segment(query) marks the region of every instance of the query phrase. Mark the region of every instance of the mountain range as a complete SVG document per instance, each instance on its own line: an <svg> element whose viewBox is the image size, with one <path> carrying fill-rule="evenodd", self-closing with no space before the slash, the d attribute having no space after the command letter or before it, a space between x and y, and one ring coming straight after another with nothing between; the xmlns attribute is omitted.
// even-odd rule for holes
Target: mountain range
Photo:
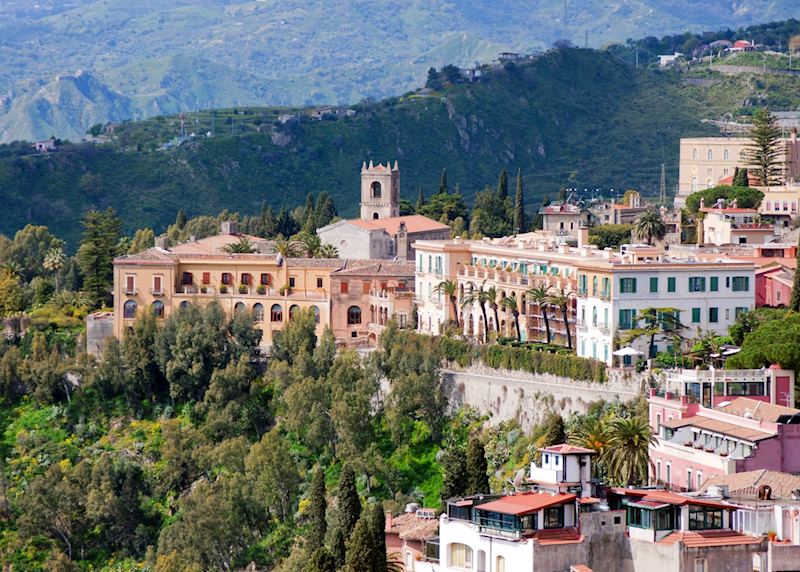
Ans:
<svg viewBox="0 0 800 572"><path fill-rule="evenodd" d="M742 26L796 14L796 0L584 0L580 3L573 0L192 0L6 0L0 4L0 141L42 139L51 135L79 141L92 124L209 108L248 105L283 105L346 104L400 94L423 83L428 68L450 64L465 66L494 59L501 50L529 53L545 50L558 40L598 46L631 37Z"/></svg>

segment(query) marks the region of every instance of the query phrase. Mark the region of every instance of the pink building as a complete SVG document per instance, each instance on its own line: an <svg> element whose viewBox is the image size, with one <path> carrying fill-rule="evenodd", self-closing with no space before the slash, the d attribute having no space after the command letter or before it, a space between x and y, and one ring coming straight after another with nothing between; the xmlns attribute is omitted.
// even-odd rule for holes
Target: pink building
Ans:
<svg viewBox="0 0 800 572"><path fill-rule="evenodd" d="M653 389L649 399L650 423L657 437L650 449L651 470L650 481L676 491L692 491L697 489L709 478L758 469L800 473L800 456L796 455L800 445L800 410L793 408L794 374L786 370L767 369L763 370L736 370L713 372L697 372L696 382L683 380L685 389L680 393L666 392L660 395Z"/></svg>
<svg viewBox="0 0 800 572"><path fill-rule="evenodd" d="M788 305L792 295L795 269L795 264L788 265L782 259L780 262L776 261L756 270L755 276L756 294L756 306L784 307Z"/></svg>

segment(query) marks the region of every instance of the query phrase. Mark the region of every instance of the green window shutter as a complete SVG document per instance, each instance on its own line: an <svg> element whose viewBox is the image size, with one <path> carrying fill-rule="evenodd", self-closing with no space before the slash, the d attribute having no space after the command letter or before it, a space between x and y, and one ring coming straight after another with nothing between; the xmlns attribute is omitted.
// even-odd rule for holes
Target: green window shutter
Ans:
<svg viewBox="0 0 800 572"><path fill-rule="evenodd" d="M676 278L674 277L668 277L667 282L667 288L668 292L674 293L676 290Z"/></svg>
<svg viewBox="0 0 800 572"><path fill-rule="evenodd" d="M692 323L700 323L701 319L701 308L692 308Z"/></svg>
<svg viewBox="0 0 800 572"><path fill-rule="evenodd" d="M650 277L649 282L650 288L650 292L653 293L657 293L658 291L658 277Z"/></svg>
<svg viewBox="0 0 800 572"><path fill-rule="evenodd" d="M713 276L711 277L710 278L710 291L718 291L718 277Z"/></svg>
<svg viewBox="0 0 800 572"><path fill-rule="evenodd" d="M712 323L717 323L719 318L719 312L717 307L710 307L709 310L709 322Z"/></svg>

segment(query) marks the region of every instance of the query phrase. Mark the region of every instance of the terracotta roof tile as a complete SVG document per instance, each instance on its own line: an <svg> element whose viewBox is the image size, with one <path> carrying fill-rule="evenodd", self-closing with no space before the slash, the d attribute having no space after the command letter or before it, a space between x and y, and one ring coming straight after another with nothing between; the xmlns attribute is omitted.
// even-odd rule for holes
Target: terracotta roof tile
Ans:
<svg viewBox="0 0 800 572"><path fill-rule="evenodd" d="M743 416L748 412L752 413L752 418L757 420L775 423L781 415L792 415L800 413L799 409L764 402L745 397L739 397L722 407L717 407L718 410L734 415Z"/></svg>
<svg viewBox="0 0 800 572"><path fill-rule="evenodd" d="M571 572L592 572L592 569L587 566L582 564L577 564L579 565L572 565L570 571Z"/></svg>
<svg viewBox="0 0 800 572"><path fill-rule="evenodd" d="M554 453L569 454L597 454L594 450L577 446L566 444L558 444L540 449L543 451Z"/></svg>
<svg viewBox="0 0 800 572"><path fill-rule="evenodd" d="M401 539L415 541L420 541L427 540L434 537L438 534L439 526L439 522L438 518L423 518L419 517L414 513L406 513L392 518L392 527L386 532L397 534Z"/></svg>
<svg viewBox="0 0 800 572"><path fill-rule="evenodd" d="M546 545L569 544L582 542L584 537L574 528L563 528L559 529L550 529L538 530L531 535L532 538L536 538L541 545Z"/></svg>
<svg viewBox="0 0 800 572"><path fill-rule="evenodd" d="M476 509L497 512L503 514L520 516L532 513L547 507L567 503L575 500L576 495L572 494L524 493L525 494L511 495L477 506Z"/></svg>
<svg viewBox="0 0 800 572"><path fill-rule="evenodd" d="M700 488L700 492L707 492L711 486L727 485L731 496L756 495L761 486L766 485L771 488L773 498L782 498L787 499L791 498L794 491L800 489L800 476L782 472L763 469L713 477L705 481Z"/></svg>
<svg viewBox="0 0 800 572"><path fill-rule="evenodd" d="M401 222L404 222L408 233L413 233L434 231L441 230L450 230L449 226L429 218L422 215L410 215L404 216L370 220L355 219L351 219L346 222L368 230L384 230L391 235L396 235Z"/></svg>
<svg viewBox="0 0 800 572"><path fill-rule="evenodd" d="M674 429L691 426L753 442L775 437L775 433L767 431L751 428L741 426L734 423L713 419L699 415L689 417L676 419L668 421L662 422L663 427Z"/></svg>
<svg viewBox="0 0 800 572"><path fill-rule="evenodd" d="M702 531L674 532L661 540L660 543L665 544L673 544L677 542L683 542L685 546L695 548L736 545L757 544L761 542L760 538L745 535L733 530L708 530Z"/></svg>

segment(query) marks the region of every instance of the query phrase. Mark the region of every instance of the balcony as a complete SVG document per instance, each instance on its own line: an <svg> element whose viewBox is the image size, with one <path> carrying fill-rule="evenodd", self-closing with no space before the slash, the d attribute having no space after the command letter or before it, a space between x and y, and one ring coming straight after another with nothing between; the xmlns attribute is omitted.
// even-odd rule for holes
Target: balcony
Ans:
<svg viewBox="0 0 800 572"><path fill-rule="evenodd" d="M135 296L137 293L137 288L127 288L127 287L123 289L123 293L128 296Z"/></svg>
<svg viewBox="0 0 800 572"><path fill-rule="evenodd" d="M555 484L561 482L562 478L562 471L553 469L546 469L538 467L535 464L531 464L530 476L530 480L537 482L551 484Z"/></svg>
<svg viewBox="0 0 800 572"><path fill-rule="evenodd" d="M151 295L160 297L165 295L165 292L163 288L151 288L149 291Z"/></svg>

